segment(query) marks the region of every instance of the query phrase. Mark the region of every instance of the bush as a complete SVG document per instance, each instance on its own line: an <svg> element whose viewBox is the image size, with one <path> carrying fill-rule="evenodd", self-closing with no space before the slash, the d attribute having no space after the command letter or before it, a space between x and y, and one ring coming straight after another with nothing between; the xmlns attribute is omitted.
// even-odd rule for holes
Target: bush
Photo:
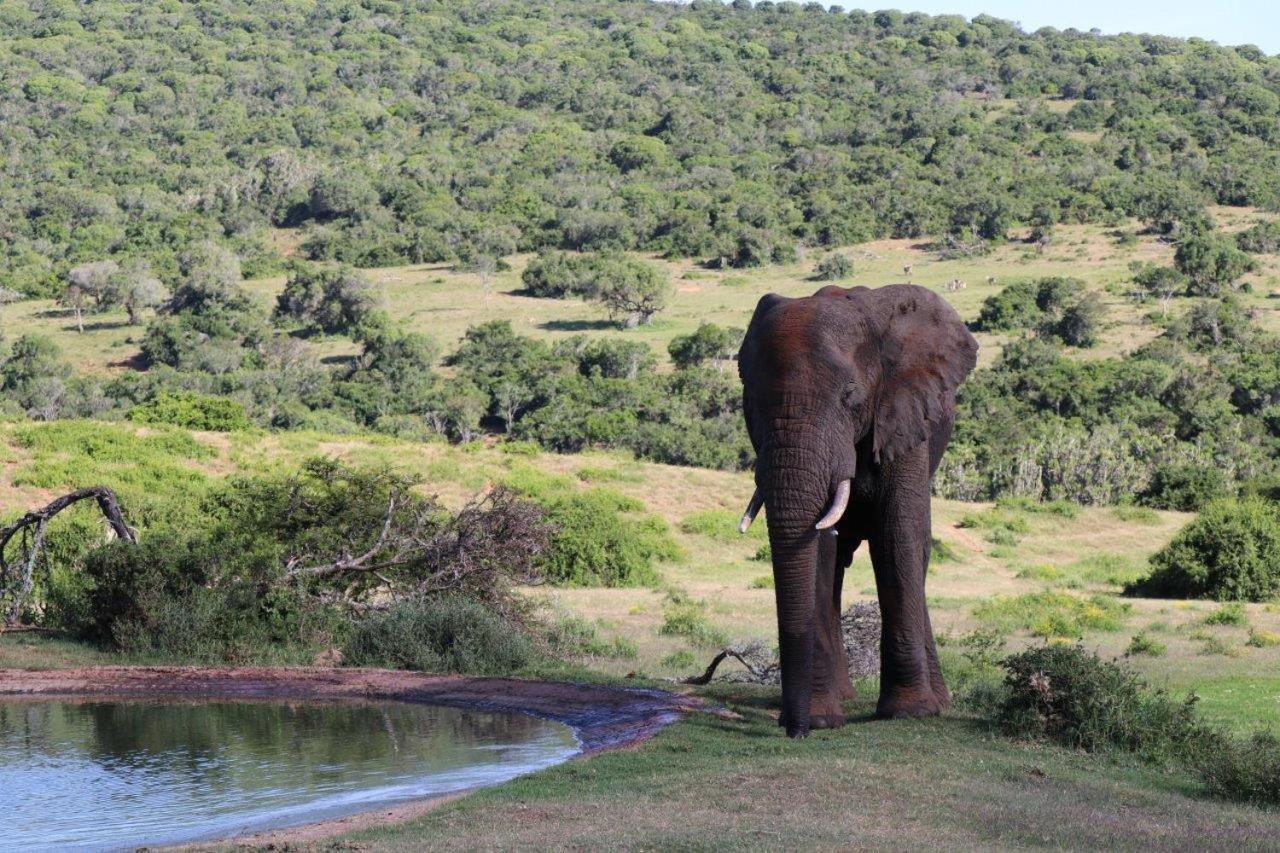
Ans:
<svg viewBox="0 0 1280 853"><path fill-rule="evenodd" d="M1259 732L1247 740L1219 738L1212 749L1204 749L1196 762L1196 771L1211 793L1224 798L1261 805L1274 805L1280 803L1280 738L1269 732Z"/></svg>
<svg viewBox="0 0 1280 853"><path fill-rule="evenodd" d="M1112 748L1142 753L1150 757L1177 757L1201 740L1206 730L1194 713L1194 698L1176 703L1161 691L1151 691L1134 672L1114 662L1107 662L1078 645L1048 645L1012 655L1004 660L1006 695L995 716L996 723L1008 733L1020 737L1048 738L1074 749L1095 751Z"/></svg>
<svg viewBox="0 0 1280 853"><path fill-rule="evenodd" d="M343 333L353 331L374 309L374 294L372 285L364 274L347 266L327 267L298 261L292 265L284 290L278 295L274 314L277 320L290 319L300 323L305 329L327 333Z"/></svg>
<svg viewBox="0 0 1280 853"><path fill-rule="evenodd" d="M1223 605L1215 611L1207 615L1203 620L1203 624L1210 625L1244 626L1248 624L1248 618L1243 606L1240 602L1230 602Z"/></svg>
<svg viewBox="0 0 1280 853"><path fill-rule="evenodd" d="M1221 468L1204 463L1166 462L1157 466L1150 483L1137 498L1143 505L1158 509L1196 511L1212 501L1224 497L1228 489L1228 481Z"/></svg>
<svg viewBox="0 0 1280 853"><path fill-rule="evenodd" d="M243 406L235 400L192 392L162 392L154 398L130 410L127 416L129 420L141 423L164 423L188 429L225 432L249 430L253 426Z"/></svg>
<svg viewBox="0 0 1280 853"><path fill-rule="evenodd" d="M544 251L531 261L522 273L521 279L527 293L532 296L547 298L562 298L581 293L587 274L587 260L582 256L576 256L562 251Z"/></svg>
<svg viewBox="0 0 1280 853"><path fill-rule="evenodd" d="M541 559L541 568L550 582L571 586L633 587L656 584L660 579L653 562L678 558L679 550L665 522L654 516L641 514L643 504L605 489L591 489L551 498L534 496L546 509L546 519L554 528L547 551Z"/></svg>
<svg viewBox="0 0 1280 853"><path fill-rule="evenodd" d="M1152 571L1148 576L1126 587L1126 594L1174 598L1209 598L1222 601L1265 601L1280 593L1280 505L1260 498L1217 501L1206 507L1199 517L1184 527L1173 540L1151 558Z"/></svg>
<svg viewBox="0 0 1280 853"><path fill-rule="evenodd" d="M1098 331L1105 309L1098 295L1087 291L1085 283L1081 279L1062 277L1048 277L1039 280L1015 282L984 300L976 325L978 329L986 331L1014 331L1020 329L1036 329L1041 337L1057 338L1072 346L1087 347L1096 344Z"/></svg>
<svg viewBox="0 0 1280 853"><path fill-rule="evenodd" d="M1156 657L1163 656L1167 650L1167 645L1151 637L1145 633L1139 633L1131 638L1130 642L1125 651L1125 656L1129 657L1136 656L1147 656Z"/></svg>
<svg viewBox="0 0 1280 853"><path fill-rule="evenodd" d="M1237 246L1244 251L1254 253L1275 253L1280 252L1280 222L1272 221L1256 222L1256 224L1236 235Z"/></svg>
<svg viewBox="0 0 1280 853"><path fill-rule="evenodd" d="M303 659L319 637L328 633L332 616L323 605L309 605L287 587L251 583L252 567L272 560L276 554L227 547L222 540L163 534L146 537L138 544L115 541L86 555L84 605L75 609L81 620L66 626L80 638L135 654L153 654L205 662L276 658L292 649Z"/></svg>
<svg viewBox="0 0 1280 853"><path fill-rule="evenodd" d="M1175 253L1175 267L1191 279L1191 294L1213 296L1233 288L1241 277L1256 268L1255 260L1239 249L1229 237L1212 233L1201 233L1181 240Z"/></svg>
<svg viewBox="0 0 1280 853"><path fill-rule="evenodd" d="M508 675L528 665L534 658L533 644L519 627L505 620L478 602L463 598L444 597L432 599L412 599L399 602L386 611L374 614L356 623L343 649L344 662L357 666L375 666L443 673L460 673L480 675Z"/></svg>
<svg viewBox="0 0 1280 853"><path fill-rule="evenodd" d="M689 598L686 594L677 591L669 593L668 601L663 611L664 621L658 632L664 635L684 637L696 645L704 647L724 646L728 641L724 633L710 624L705 615L707 607L705 602Z"/></svg>
<svg viewBox="0 0 1280 853"><path fill-rule="evenodd" d="M816 265L814 278L819 281L837 281L848 277L854 273L854 264L846 255L839 253L831 253Z"/></svg>
<svg viewBox="0 0 1280 853"><path fill-rule="evenodd" d="M734 329L722 328L713 324L703 322L693 334L674 337L668 346L668 351L675 366L681 369L699 366L708 361L731 358L743 333Z"/></svg>

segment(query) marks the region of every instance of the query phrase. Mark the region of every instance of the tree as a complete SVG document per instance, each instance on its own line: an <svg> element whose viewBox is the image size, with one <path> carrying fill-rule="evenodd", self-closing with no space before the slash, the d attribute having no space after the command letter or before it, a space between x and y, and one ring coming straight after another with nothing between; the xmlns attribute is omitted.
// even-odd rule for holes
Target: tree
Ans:
<svg viewBox="0 0 1280 853"><path fill-rule="evenodd" d="M1160 301L1162 314L1167 314L1168 304L1173 297L1186 291L1188 284L1188 278L1175 268L1162 266L1150 263L1135 262L1131 266L1138 295L1141 299L1150 296Z"/></svg>
<svg viewBox="0 0 1280 853"><path fill-rule="evenodd" d="M1246 253L1238 248L1233 240L1220 234L1203 233L1186 238L1180 242L1175 253L1175 265L1178 270L1190 278L1192 295L1215 296L1228 289L1233 290L1237 288L1240 277L1256 268L1256 262Z"/></svg>
<svg viewBox="0 0 1280 853"><path fill-rule="evenodd" d="M682 369L699 366L707 361L731 358L743 334L737 330L720 327L714 324L704 322L691 334L673 338L667 349L676 367Z"/></svg>
<svg viewBox="0 0 1280 853"><path fill-rule="evenodd" d="M374 306L373 287L365 275L345 265L328 267L303 262L292 264L284 289L277 298L274 315L277 320L290 319L301 323L304 329L332 334L350 332L365 320Z"/></svg>
<svg viewBox="0 0 1280 853"><path fill-rule="evenodd" d="M195 245L182 254L180 261L181 280L166 308L169 313L188 311L198 314L215 307L241 306L248 301L240 289L242 274L239 258L227 248L210 241L206 241Z"/></svg>
<svg viewBox="0 0 1280 853"><path fill-rule="evenodd" d="M650 323L654 315L665 308L671 288L665 273L656 265L624 255L614 255L604 260L594 269L588 298L601 303L612 318L625 328L629 328Z"/></svg>
<svg viewBox="0 0 1280 853"><path fill-rule="evenodd" d="M131 325L141 325L143 311L162 305L170 296L168 291L144 261L125 267L112 280L112 301L125 309Z"/></svg>
<svg viewBox="0 0 1280 853"><path fill-rule="evenodd" d="M117 262L107 260L73 267L68 273L67 285L59 300L60 304L69 307L74 312L78 331L84 333L83 315L86 310L100 310L111 303L112 281L120 272Z"/></svg>

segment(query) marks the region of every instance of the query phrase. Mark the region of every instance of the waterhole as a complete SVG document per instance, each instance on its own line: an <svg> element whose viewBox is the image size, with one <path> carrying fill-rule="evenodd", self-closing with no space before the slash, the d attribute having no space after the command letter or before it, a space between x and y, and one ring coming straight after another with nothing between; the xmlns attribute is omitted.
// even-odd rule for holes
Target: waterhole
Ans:
<svg viewBox="0 0 1280 853"><path fill-rule="evenodd" d="M568 726L523 715L400 703L188 701L184 700L112 701L0 701L0 850L105 850L210 839L334 818L410 800L497 783L568 759L579 747Z"/></svg>

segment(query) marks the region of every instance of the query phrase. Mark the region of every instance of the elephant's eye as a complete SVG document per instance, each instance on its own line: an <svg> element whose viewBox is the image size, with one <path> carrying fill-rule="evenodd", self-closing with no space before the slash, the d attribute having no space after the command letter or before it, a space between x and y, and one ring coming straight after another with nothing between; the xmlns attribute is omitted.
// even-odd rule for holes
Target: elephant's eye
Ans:
<svg viewBox="0 0 1280 853"><path fill-rule="evenodd" d="M863 394L861 387L857 382L849 382L844 386L841 397L843 405L849 408L853 408L857 406L862 402Z"/></svg>

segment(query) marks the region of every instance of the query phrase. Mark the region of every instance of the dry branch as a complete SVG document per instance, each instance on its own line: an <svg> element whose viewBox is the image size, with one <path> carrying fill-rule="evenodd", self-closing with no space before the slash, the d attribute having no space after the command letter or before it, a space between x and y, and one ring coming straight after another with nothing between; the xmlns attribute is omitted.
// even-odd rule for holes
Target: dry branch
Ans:
<svg viewBox="0 0 1280 853"><path fill-rule="evenodd" d="M125 541L136 542L135 532L126 523L116 494L109 487L97 486L79 490L57 498L42 508L27 513L0 529L0 592L13 596L4 620L7 627L16 626L23 607L33 588L36 567L45 547L45 538L49 522L61 511L81 501L92 498L96 501L112 534ZM15 579L14 570L6 556L9 545L21 533L20 574Z"/></svg>

